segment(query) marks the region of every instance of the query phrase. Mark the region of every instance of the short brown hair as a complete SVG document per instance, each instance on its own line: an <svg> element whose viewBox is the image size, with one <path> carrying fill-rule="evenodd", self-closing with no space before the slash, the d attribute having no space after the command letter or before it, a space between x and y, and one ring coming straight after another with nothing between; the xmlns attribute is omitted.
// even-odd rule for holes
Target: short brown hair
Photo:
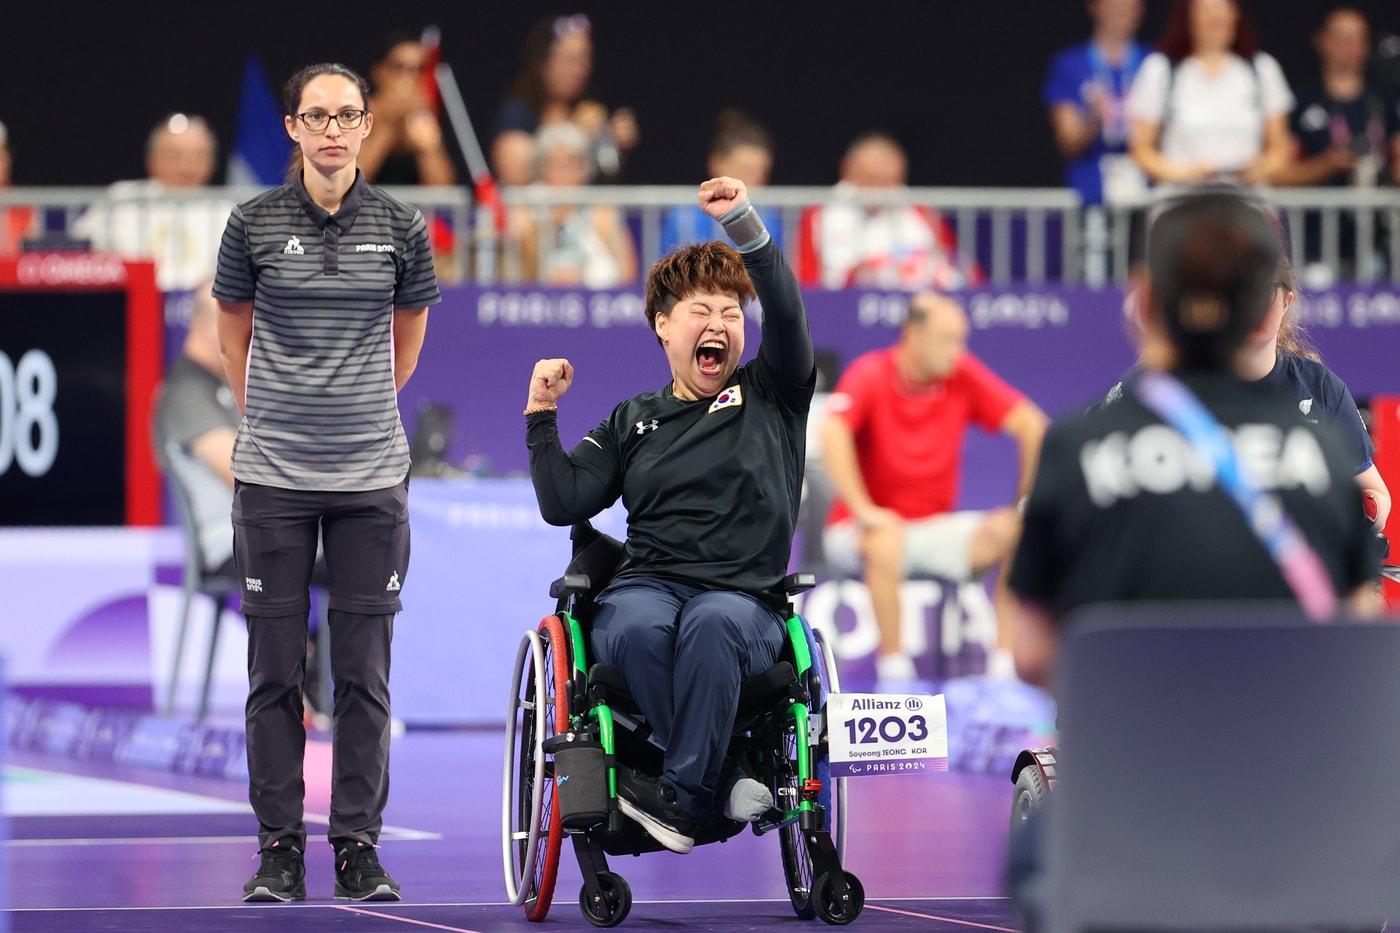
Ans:
<svg viewBox="0 0 1400 933"><path fill-rule="evenodd" d="M667 314L679 300L698 292L729 293L736 294L741 304L756 297L756 293L739 253L732 247L718 240L682 246L656 262L649 271L646 287L646 316L649 325L654 332L657 314Z"/></svg>

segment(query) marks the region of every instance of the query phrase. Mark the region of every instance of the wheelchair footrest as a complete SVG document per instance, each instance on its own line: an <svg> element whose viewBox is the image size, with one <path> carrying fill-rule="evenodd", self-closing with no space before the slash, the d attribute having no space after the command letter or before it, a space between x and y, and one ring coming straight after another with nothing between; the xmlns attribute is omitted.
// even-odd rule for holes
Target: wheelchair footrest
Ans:
<svg viewBox="0 0 1400 933"><path fill-rule="evenodd" d="M797 810L782 811L775 808L771 808L751 824L754 835L761 836L779 829L785 826L792 825L799 821L801 811Z"/></svg>

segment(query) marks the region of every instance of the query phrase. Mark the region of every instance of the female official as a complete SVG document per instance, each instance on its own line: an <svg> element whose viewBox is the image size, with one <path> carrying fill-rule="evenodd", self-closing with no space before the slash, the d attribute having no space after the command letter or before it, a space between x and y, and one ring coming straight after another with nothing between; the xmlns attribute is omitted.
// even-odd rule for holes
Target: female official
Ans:
<svg viewBox="0 0 1400 933"><path fill-rule="evenodd" d="M320 534L329 576L329 621L334 692L334 749L329 839L335 851L335 895L358 900L398 900L400 891L374 854L388 792L390 640L409 561L407 493L408 449L396 399L415 367L426 329L427 307L440 299L422 214L368 185L356 164L361 145L374 126L364 79L340 64L318 64L298 71L286 85L284 127L296 146L288 182L234 208L221 244L213 295L220 301L220 342L228 380L243 412L233 455L235 552L249 634L249 693L246 718L251 803L259 820L260 868L244 887L244 901L304 899L303 748L302 704L309 577Z"/></svg>

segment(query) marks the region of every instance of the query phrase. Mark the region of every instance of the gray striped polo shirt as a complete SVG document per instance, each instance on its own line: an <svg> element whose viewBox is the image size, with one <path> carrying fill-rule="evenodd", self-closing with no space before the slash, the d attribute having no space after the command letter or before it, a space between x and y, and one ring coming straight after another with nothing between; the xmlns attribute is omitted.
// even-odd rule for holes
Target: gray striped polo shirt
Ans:
<svg viewBox="0 0 1400 933"><path fill-rule="evenodd" d="M374 189L358 174L339 211L332 216L312 201L300 178L239 205L232 211L221 243L213 294L223 302L253 302L253 335L249 352L245 415L239 427L233 458L233 475L242 482L299 490L344 491L384 488L401 482L409 469L408 447L398 410L393 375L392 310L422 308L441 301L422 213Z"/></svg>

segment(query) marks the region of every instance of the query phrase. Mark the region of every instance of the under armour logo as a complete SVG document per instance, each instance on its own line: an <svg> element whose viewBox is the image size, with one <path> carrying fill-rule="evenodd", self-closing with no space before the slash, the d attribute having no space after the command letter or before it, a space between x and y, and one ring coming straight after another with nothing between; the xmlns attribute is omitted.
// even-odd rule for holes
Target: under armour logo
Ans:
<svg viewBox="0 0 1400 933"><path fill-rule="evenodd" d="M294 235L289 238L282 253L290 255L304 255L305 251L298 237Z"/></svg>
<svg viewBox="0 0 1400 933"><path fill-rule="evenodd" d="M395 570L392 574L386 587L386 591L392 592L401 590L401 586L398 573Z"/></svg>
<svg viewBox="0 0 1400 933"><path fill-rule="evenodd" d="M659 421L653 418L649 423L644 421L637 421L636 426L638 436L643 435L649 431L655 431L659 426Z"/></svg>

